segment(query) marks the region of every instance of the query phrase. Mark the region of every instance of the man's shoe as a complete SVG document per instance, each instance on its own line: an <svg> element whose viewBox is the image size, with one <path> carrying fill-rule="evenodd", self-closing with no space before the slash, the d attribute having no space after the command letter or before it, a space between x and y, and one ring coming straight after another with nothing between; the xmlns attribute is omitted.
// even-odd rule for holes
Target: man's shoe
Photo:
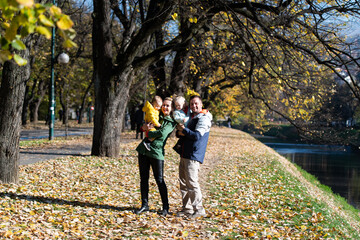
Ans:
<svg viewBox="0 0 360 240"><path fill-rule="evenodd" d="M192 214L192 213L184 211L181 211L177 212L176 216L179 217L191 216Z"/></svg>
<svg viewBox="0 0 360 240"><path fill-rule="evenodd" d="M135 214L141 214L142 212L149 211L149 207L147 206L142 206L141 208L135 211Z"/></svg>
<svg viewBox="0 0 360 240"><path fill-rule="evenodd" d="M207 215L206 213L195 213L189 216L190 219L194 219L204 217L208 216Z"/></svg>
<svg viewBox="0 0 360 240"><path fill-rule="evenodd" d="M169 211L167 209L163 209L160 215L163 216L165 216L169 214Z"/></svg>

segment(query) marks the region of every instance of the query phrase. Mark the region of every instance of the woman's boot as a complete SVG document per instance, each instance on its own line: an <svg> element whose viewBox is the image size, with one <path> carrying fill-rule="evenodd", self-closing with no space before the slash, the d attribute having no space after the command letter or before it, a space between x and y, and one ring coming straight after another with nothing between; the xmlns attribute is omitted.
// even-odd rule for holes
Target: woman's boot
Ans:
<svg viewBox="0 0 360 240"><path fill-rule="evenodd" d="M169 205L167 205L165 206L164 204L163 209L161 213L162 216L165 216L169 214Z"/></svg>
<svg viewBox="0 0 360 240"><path fill-rule="evenodd" d="M145 204L146 205L142 204L141 208L135 211L135 214L141 214L142 212L149 211L149 207L147 203Z"/></svg>

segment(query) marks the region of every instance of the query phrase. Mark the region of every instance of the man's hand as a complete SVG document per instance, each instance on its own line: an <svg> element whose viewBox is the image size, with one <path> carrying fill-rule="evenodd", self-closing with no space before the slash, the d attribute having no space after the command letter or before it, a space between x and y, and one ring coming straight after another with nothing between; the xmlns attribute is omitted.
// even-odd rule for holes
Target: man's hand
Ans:
<svg viewBox="0 0 360 240"><path fill-rule="evenodd" d="M183 130L184 128L185 130L185 126L183 124L179 123L178 122L177 128L178 132L177 130L177 135L180 136L184 136L186 135L182 132Z"/></svg>
<svg viewBox="0 0 360 240"><path fill-rule="evenodd" d="M179 123L178 122L177 129L181 131L186 128L185 127L183 124Z"/></svg>

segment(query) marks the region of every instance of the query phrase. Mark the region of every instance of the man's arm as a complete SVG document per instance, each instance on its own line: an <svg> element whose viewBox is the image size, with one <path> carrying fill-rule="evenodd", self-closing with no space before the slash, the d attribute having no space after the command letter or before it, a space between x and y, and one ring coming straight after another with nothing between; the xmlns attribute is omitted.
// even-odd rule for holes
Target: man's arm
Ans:
<svg viewBox="0 0 360 240"><path fill-rule="evenodd" d="M185 137L190 138L190 139L195 141L199 140L202 136L200 132L196 131L193 131L187 128L184 128L182 132L185 136Z"/></svg>
<svg viewBox="0 0 360 240"><path fill-rule="evenodd" d="M196 126L195 131L189 130L191 129L184 127L182 124L182 133L184 133L185 137L189 138L195 141L199 140L206 132L209 132L211 125L211 119L205 115L201 117L200 117Z"/></svg>

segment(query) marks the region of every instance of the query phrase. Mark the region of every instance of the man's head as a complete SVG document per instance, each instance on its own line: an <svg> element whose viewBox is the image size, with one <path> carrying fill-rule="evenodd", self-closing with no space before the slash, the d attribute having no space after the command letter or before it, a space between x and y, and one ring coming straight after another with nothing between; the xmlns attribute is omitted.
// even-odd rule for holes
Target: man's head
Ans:
<svg viewBox="0 0 360 240"><path fill-rule="evenodd" d="M195 95L190 98L190 108L193 113L197 114L201 112L202 111L202 107L203 107L202 101L200 96Z"/></svg>

